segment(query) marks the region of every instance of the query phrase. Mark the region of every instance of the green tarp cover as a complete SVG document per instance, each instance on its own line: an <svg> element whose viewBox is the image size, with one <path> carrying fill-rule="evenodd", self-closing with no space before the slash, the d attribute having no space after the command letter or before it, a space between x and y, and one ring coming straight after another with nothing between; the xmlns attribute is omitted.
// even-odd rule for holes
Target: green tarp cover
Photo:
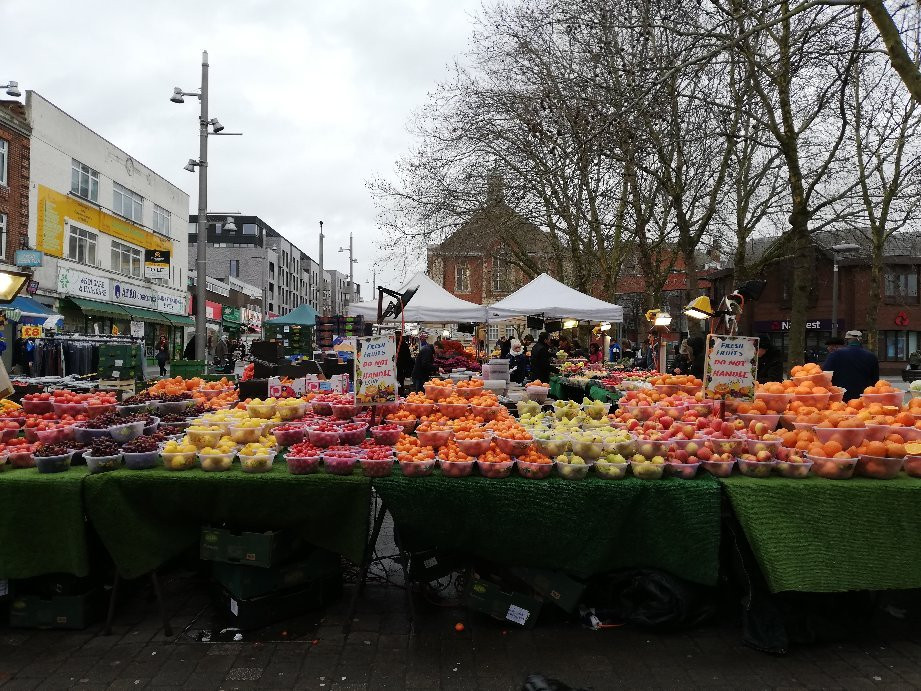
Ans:
<svg viewBox="0 0 921 691"><path fill-rule="evenodd" d="M167 325L171 325L172 323L167 314L141 308L125 305L121 308L126 310L134 321L142 321Z"/></svg>
<svg viewBox="0 0 921 691"><path fill-rule="evenodd" d="M96 316L114 317L120 319L127 319L131 318L130 313L123 307L119 305L91 300L71 297L67 299L78 307L85 314Z"/></svg>
<svg viewBox="0 0 921 691"><path fill-rule="evenodd" d="M541 481L512 476L505 479L443 477L437 472L429 477L405 477L399 474L374 480L374 485L391 513L405 546L411 550L436 548L455 551L504 564L557 569L584 577L622 568L643 567L662 569L697 583L716 584L720 530L720 486L709 474L690 481L675 479L646 481L634 478L607 480L590 477L577 482L553 477Z"/></svg>
<svg viewBox="0 0 921 691"><path fill-rule="evenodd" d="M341 554L355 562L361 562L367 539L371 485L363 476L341 477L319 474L302 476L289 474L283 461L278 461L270 472L261 474L242 473L238 466L226 472L207 473L201 470L171 471L161 468L138 471L123 470L88 476L84 484L86 512L123 577L132 578L148 572L198 543L202 525L211 524L251 530L290 529L306 541Z"/></svg>
<svg viewBox="0 0 921 691"><path fill-rule="evenodd" d="M180 315L169 313L163 313L169 320L172 325L177 326L195 326L195 321L193 317Z"/></svg>
<svg viewBox="0 0 921 691"><path fill-rule="evenodd" d="M616 402L620 397L618 393L599 386L593 385L589 387L587 396L593 400L605 402Z"/></svg>
<svg viewBox="0 0 921 691"><path fill-rule="evenodd" d="M40 475L36 469L6 469L0 473L0 579L18 579L59 572L84 576L89 573L89 564L81 485L86 473L86 467L76 467L62 473Z"/></svg>
<svg viewBox="0 0 921 691"><path fill-rule="evenodd" d="M893 480L858 478L836 481L811 476L803 479L770 478L758 479L735 476L721 480L768 584L773 592L790 591L823 592L920 588L921 584L921 481L903 475Z"/></svg>

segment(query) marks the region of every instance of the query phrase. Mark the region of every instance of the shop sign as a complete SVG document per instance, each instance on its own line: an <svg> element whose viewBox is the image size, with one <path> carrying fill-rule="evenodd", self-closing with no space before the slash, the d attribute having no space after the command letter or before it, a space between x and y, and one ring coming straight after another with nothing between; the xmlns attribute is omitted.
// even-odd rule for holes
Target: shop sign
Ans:
<svg viewBox="0 0 921 691"><path fill-rule="evenodd" d="M16 266L23 267L42 267L43 253L36 250L24 250L16 250L14 262Z"/></svg>
<svg viewBox="0 0 921 691"><path fill-rule="evenodd" d="M242 323L256 330L260 330L262 322L262 315L260 311L247 308L241 308L241 317Z"/></svg>
<svg viewBox="0 0 921 691"><path fill-rule="evenodd" d="M187 305L188 301L186 297L163 293L157 293L157 307L158 311L181 315L187 312Z"/></svg>
<svg viewBox="0 0 921 691"><path fill-rule="evenodd" d="M221 304L210 301L206 301L206 318L215 321L221 321L223 308Z"/></svg>
<svg viewBox="0 0 921 691"><path fill-rule="evenodd" d="M86 273L72 268L59 266L58 271L57 289L60 294L104 301L111 300L110 279Z"/></svg>
<svg viewBox="0 0 921 691"><path fill-rule="evenodd" d="M143 338L145 334L145 323L141 321L130 321L130 335L133 337Z"/></svg>
<svg viewBox="0 0 921 691"><path fill-rule="evenodd" d="M168 279L169 275L170 259L171 253L169 250L157 249L146 249L144 253L145 269L145 278L151 278Z"/></svg>
<svg viewBox="0 0 921 691"><path fill-rule="evenodd" d="M909 324L909 320L908 316L904 311L900 311L895 315L894 321L895 325L902 327L907 327Z"/></svg>
<svg viewBox="0 0 921 691"><path fill-rule="evenodd" d="M126 304L156 311L158 303L156 292L152 289L132 284L114 280L113 284L114 302L122 304Z"/></svg>
<svg viewBox="0 0 921 691"><path fill-rule="evenodd" d="M24 339L37 338L41 338L43 334L43 327L35 325L20 325L20 337Z"/></svg>
<svg viewBox="0 0 921 691"><path fill-rule="evenodd" d="M396 360L396 348L394 334L355 339L355 369L354 378L356 403L376 405L397 401Z"/></svg>
<svg viewBox="0 0 921 691"><path fill-rule="evenodd" d="M703 383L705 397L713 399L727 398L752 401L754 396L758 357L757 352L759 338L708 334Z"/></svg>
<svg viewBox="0 0 921 691"><path fill-rule="evenodd" d="M225 307L223 310L223 320L229 322L233 323L238 324L242 323L241 316L241 312L240 308L234 307Z"/></svg>
<svg viewBox="0 0 921 691"><path fill-rule="evenodd" d="M754 322L754 330L757 332L776 332L789 331L791 322L788 320L772 320L770 321L758 321ZM812 330L817 331L832 331L832 323L831 319L810 320L805 323L805 329L808 331ZM839 318L837 330L840 332L844 331L845 320Z"/></svg>

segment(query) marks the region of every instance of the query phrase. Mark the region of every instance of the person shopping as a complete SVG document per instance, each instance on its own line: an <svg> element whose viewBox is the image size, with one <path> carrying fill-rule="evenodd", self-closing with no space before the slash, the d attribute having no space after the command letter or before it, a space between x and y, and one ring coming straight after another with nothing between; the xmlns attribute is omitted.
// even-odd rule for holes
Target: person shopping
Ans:
<svg viewBox="0 0 921 691"><path fill-rule="evenodd" d="M549 383L550 375L555 369L552 365L553 354L550 349L549 344L549 335L545 332L541 332L535 345L532 350L530 362L530 371L529 375L532 380L538 380L545 384Z"/></svg>
<svg viewBox="0 0 921 691"><path fill-rule="evenodd" d="M866 387L873 386L879 379L879 364L877 356L862 347L862 332L855 330L850 330L845 335L847 346L830 353L822 365L823 370L833 372L832 379L833 385L845 389L844 400L848 401L859 397Z"/></svg>
<svg viewBox="0 0 921 691"><path fill-rule="evenodd" d="M163 377L167 376L166 364L169 360L169 355L167 341L162 336L158 343L157 350L155 357L159 367L160 376Z"/></svg>
<svg viewBox="0 0 921 691"><path fill-rule="evenodd" d="M528 371L528 359L521 342L517 339L512 339L510 345L510 380L519 384L523 384L526 379Z"/></svg>
<svg viewBox="0 0 921 691"><path fill-rule="evenodd" d="M428 333L423 331L419 335L420 346L412 371L412 378L414 391L419 392L424 391L424 385L431 375L434 365L434 349L432 345L428 343Z"/></svg>

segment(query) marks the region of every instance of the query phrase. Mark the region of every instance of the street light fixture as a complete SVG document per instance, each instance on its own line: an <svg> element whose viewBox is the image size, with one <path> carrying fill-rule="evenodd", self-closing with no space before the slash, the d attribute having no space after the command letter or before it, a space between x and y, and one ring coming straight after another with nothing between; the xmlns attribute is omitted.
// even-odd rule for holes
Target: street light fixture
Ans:
<svg viewBox="0 0 921 691"><path fill-rule="evenodd" d="M18 87L18 82L11 80L5 85L0 85L0 89L5 89L5 93L9 96L15 98L19 98L22 94Z"/></svg>
<svg viewBox="0 0 921 691"><path fill-rule="evenodd" d="M184 96L194 96L200 100L199 130L200 144L199 160L190 159L184 169L191 172L197 167L199 176L197 231L196 274L196 340L195 359L206 362L206 307L207 261L206 251L207 243L207 176L208 160L207 151L209 134L219 134L224 128L216 118L208 119L208 78L209 64L207 51L202 51L201 86L198 92L186 92L180 87L174 87L170 102L184 104ZM214 131L209 131L209 125Z"/></svg>
<svg viewBox="0 0 921 691"><path fill-rule="evenodd" d="M839 254L859 250L860 246L853 243L844 243L830 246L833 258L833 284L831 337L837 337L838 333L838 305L839 283Z"/></svg>
<svg viewBox="0 0 921 691"><path fill-rule="evenodd" d="M232 216L227 216L224 224L223 229L229 232L237 232L237 227Z"/></svg>
<svg viewBox="0 0 921 691"><path fill-rule="evenodd" d="M354 299L354 278L353 269L354 265L358 260L353 258L353 237L351 232L350 235L349 248L339 248L339 253L347 251L349 254L349 280L348 303L349 305L353 303Z"/></svg>

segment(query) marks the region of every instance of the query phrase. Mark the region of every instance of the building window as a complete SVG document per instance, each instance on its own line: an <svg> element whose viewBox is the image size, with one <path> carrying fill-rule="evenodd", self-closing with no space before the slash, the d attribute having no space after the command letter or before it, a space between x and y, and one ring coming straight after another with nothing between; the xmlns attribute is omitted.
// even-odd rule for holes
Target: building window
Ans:
<svg viewBox="0 0 921 691"><path fill-rule="evenodd" d="M98 235L90 231L70 225L69 227L68 248L68 258L75 261L92 266L96 266L96 254Z"/></svg>
<svg viewBox="0 0 921 691"><path fill-rule="evenodd" d="M274 262L269 262L269 275L274 276L275 271L275 267Z"/></svg>
<svg viewBox="0 0 921 691"><path fill-rule="evenodd" d="M498 325L489 325L487 329L487 347L491 347L493 345L498 341L499 335L499 329Z"/></svg>
<svg viewBox="0 0 921 691"><path fill-rule="evenodd" d="M93 202L98 202L98 195L99 175L97 171L72 158L72 171L71 192L76 195L80 196Z"/></svg>
<svg viewBox="0 0 921 691"><path fill-rule="evenodd" d="M890 266L886 268L884 279L885 296L890 299L908 303L918 303L919 293L918 270L916 266Z"/></svg>
<svg viewBox="0 0 921 691"><path fill-rule="evenodd" d="M240 274L240 260L229 260L229 274L230 276L238 278Z"/></svg>
<svg viewBox="0 0 921 691"><path fill-rule="evenodd" d="M244 223L242 229L243 235L250 235L254 236L258 235L258 227L256 224L252 224Z"/></svg>
<svg viewBox="0 0 921 691"><path fill-rule="evenodd" d="M153 206L153 230L169 237L170 231L170 214L168 210L155 204Z"/></svg>
<svg viewBox="0 0 921 691"><path fill-rule="evenodd" d="M4 185L8 185L8 157L9 145L7 141L3 139L0 139L0 184Z"/></svg>
<svg viewBox="0 0 921 691"><path fill-rule="evenodd" d="M906 361L911 353L917 350L921 341L921 332L915 331L880 330L878 334L878 356L880 361Z"/></svg>
<svg viewBox="0 0 921 691"><path fill-rule="evenodd" d="M0 213L0 258L6 258L7 238L7 215Z"/></svg>
<svg viewBox="0 0 921 691"><path fill-rule="evenodd" d="M139 223L143 221L143 197L116 182L113 185L113 210L118 214Z"/></svg>
<svg viewBox="0 0 921 691"><path fill-rule="evenodd" d="M469 292L470 288L469 273L469 266L465 263L458 263L455 268L455 291L464 293Z"/></svg>
<svg viewBox="0 0 921 691"><path fill-rule="evenodd" d="M492 266L492 287L494 292L504 293L508 290L507 285L508 266L505 260L494 256Z"/></svg>
<svg viewBox="0 0 921 691"><path fill-rule="evenodd" d="M112 270L116 272L135 277L141 277L141 249L112 240L111 254Z"/></svg>

